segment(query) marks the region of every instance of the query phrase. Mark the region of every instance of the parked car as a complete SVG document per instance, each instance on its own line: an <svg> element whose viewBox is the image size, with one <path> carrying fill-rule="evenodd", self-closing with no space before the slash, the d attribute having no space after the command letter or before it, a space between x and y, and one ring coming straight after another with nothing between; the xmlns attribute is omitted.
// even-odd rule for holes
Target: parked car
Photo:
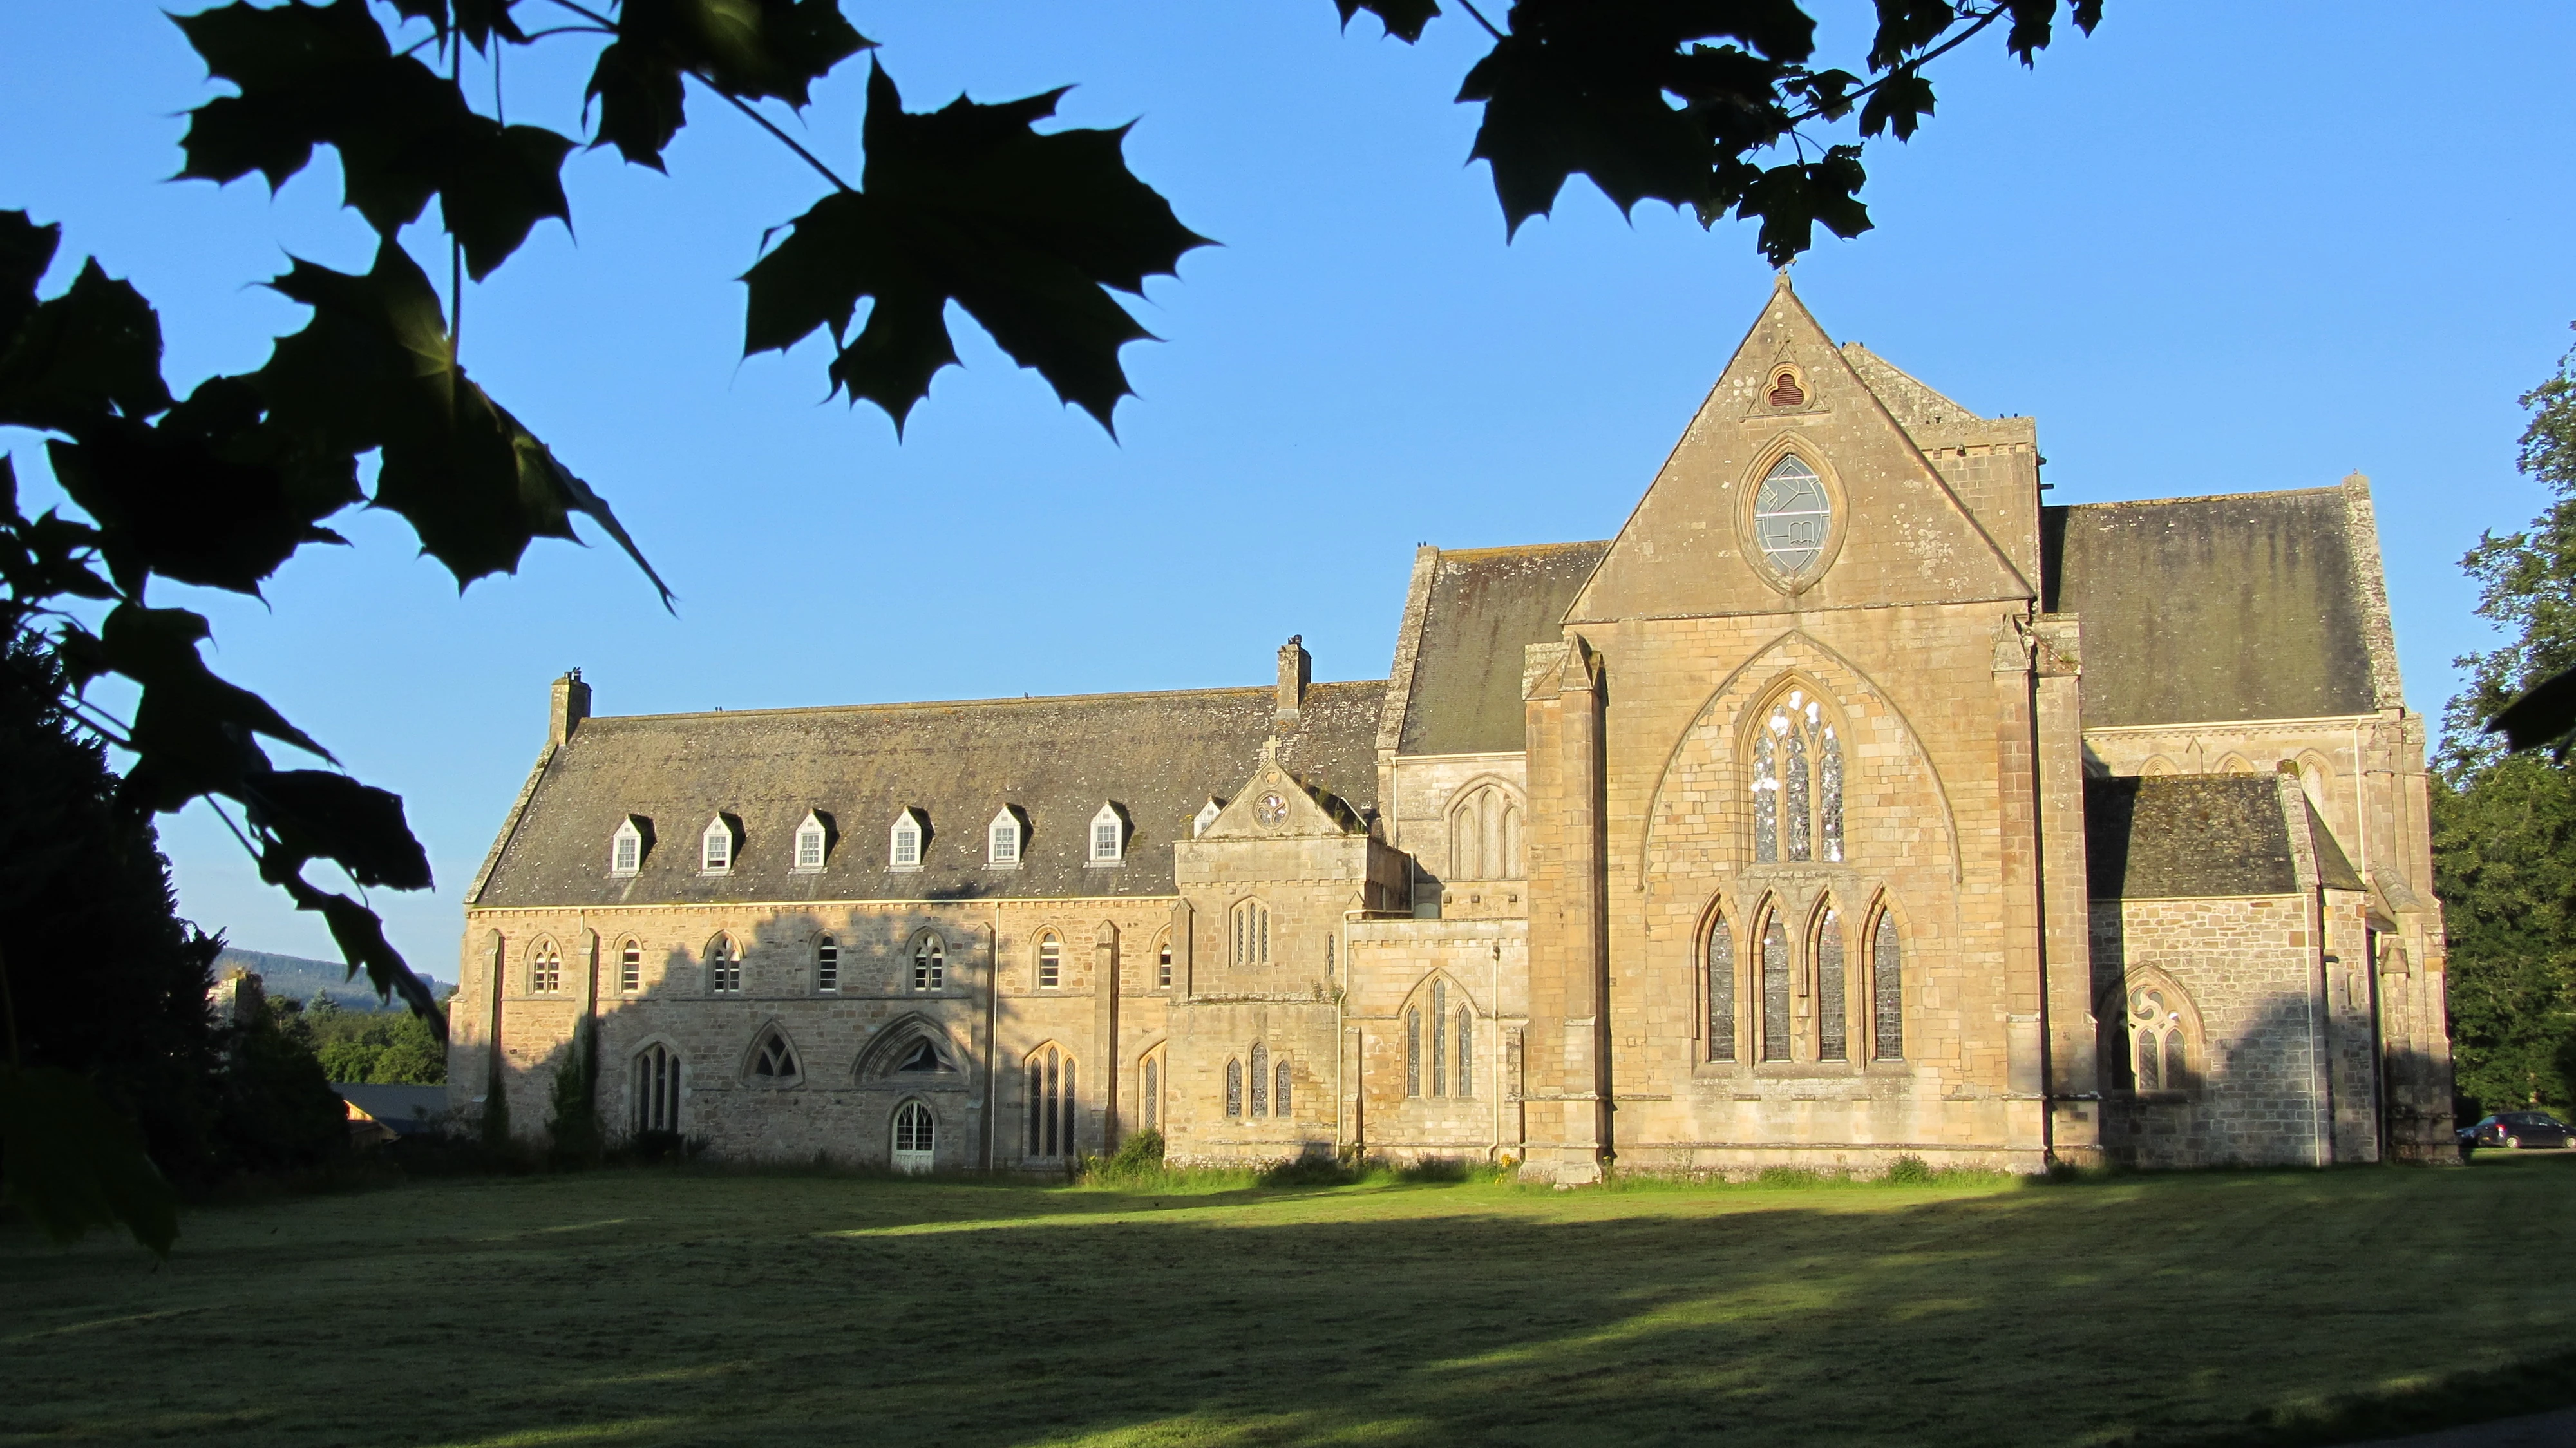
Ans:
<svg viewBox="0 0 2576 1448"><path fill-rule="evenodd" d="M2511 1149L2534 1147L2564 1148L2576 1141L2576 1129L2544 1112L2519 1111L2488 1115L2471 1127L2460 1129L2457 1135L2464 1152L2475 1147L2505 1147Z"/></svg>

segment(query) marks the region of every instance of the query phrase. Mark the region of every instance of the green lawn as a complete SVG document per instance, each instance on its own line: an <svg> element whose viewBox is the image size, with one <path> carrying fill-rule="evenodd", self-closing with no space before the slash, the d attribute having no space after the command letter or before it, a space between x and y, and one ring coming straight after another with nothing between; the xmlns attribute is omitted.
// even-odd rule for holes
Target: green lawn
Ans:
<svg viewBox="0 0 2576 1448"><path fill-rule="evenodd" d="M2189 1434L2330 1394L2369 1392L2576 1348L2576 1154L2483 1155L2472 1169L2210 1174L2034 1186L1644 1188L1554 1192L1482 1184L1157 1194L974 1183L642 1171L439 1183L192 1213L168 1264L106 1239L57 1252L16 1226L0 1229L0 1444L87 1442L490 1444L1624 1443L2077 1445Z"/></svg>

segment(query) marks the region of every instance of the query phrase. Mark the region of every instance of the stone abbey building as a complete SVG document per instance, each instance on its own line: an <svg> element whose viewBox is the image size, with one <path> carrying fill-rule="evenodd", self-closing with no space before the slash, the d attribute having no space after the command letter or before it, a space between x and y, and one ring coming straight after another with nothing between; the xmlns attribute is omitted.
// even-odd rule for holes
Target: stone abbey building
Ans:
<svg viewBox="0 0 2576 1448"><path fill-rule="evenodd" d="M1182 1163L1254 1162L1331 1151L1522 1162L1529 1177L1581 1183L1605 1170L1883 1169L1897 1157L2030 1171L2054 1161L2321 1163L2438 1156L2451 1148L2442 928L2430 884L2423 721L2403 706L2367 486L2049 507L2030 418L1981 418L1860 347L1831 342L1783 281L1633 512L1610 541L1418 553L1388 678L1318 684L1294 639L1267 685L1194 691L634 717L597 716L577 675L555 683L550 738L469 894L450 1074L459 1107L503 1090L521 1132L543 1129L553 1072L592 1030L611 1132L677 1131L725 1153L958 1169L1052 1169L1150 1126Z"/></svg>

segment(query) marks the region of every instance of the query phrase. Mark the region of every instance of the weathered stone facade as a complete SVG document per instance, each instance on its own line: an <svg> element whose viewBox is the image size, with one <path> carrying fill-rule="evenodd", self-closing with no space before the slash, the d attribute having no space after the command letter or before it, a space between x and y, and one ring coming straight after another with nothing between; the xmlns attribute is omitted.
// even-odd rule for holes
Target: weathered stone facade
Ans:
<svg viewBox="0 0 2576 1448"><path fill-rule="evenodd" d="M1609 1167L1745 1172L1778 1163L1879 1171L1898 1156L2035 1171L2050 1161L2329 1162L2440 1154L2448 1093L2440 924L2431 895L2421 719L2403 709L2366 486L2072 508L2043 507L2033 422L1978 417L1859 347L1831 343L1783 282L1629 520L1610 541L1418 554L1388 680L1320 685L1292 640L1272 688L594 720L579 679L558 680L551 740L472 890L450 1078L461 1106L503 1089L518 1130L540 1129L553 1071L593 1025L611 1131L674 1130L729 1154L893 1162L904 1167L1051 1169L1151 1125L1185 1163L1343 1152L1523 1161L1529 1175L1581 1183Z"/></svg>

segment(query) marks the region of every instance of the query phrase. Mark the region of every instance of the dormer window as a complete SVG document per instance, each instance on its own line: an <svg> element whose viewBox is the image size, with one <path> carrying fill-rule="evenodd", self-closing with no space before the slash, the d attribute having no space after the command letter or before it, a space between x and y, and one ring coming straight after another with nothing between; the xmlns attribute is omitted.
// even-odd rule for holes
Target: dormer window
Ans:
<svg viewBox="0 0 2576 1448"><path fill-rule="evenodd" d="M897 818L890 830L888 862L891 871L918 871L922 866L925 835L924 821L917 810L906 809Z"/></svg>
<svg viewBox="0 0 2576 1448"><path fill-rule="evenodd" d="M991 821L988 828L988 864L994 867L1015 868L1020 864L1022 852L1022 825L1016 811L1006 806Z"/></svg>
<svg viewBox="0 0 2576 1448"><path fill-rule="evenodd" d="M828 844L828 829L818 813L810 812L795 833L793 870L808 874L824 869Z"/></svg>
<svg viewBox="0 0 2576 1448"><path fill-rule="evenodd" d="M720 815L708 824L701 837L701 870L708 875L729 873L733 860L737 843L731 822Z"/></svg>
<svg viewBox="0 0 2576 1448"><path fill-rule="evenodd" d="M1095 865L1114 865L1122 862L1125 839L1125 822L1114 804L1104 804L1091 822L1090 835L1089 863Z"/></svg>
<svg viewBox="0 0 2576 1448"><path fill-rule="evenodd" d="M1194 838L1204 833L1215 821L1223 809L1223 801L1211 796L1204 804L1193 820L1192 833Z"/></svg>
<svg viewBox="0 0 2576 1448"><path fill-rule="evenodd" d="M638 873L645 848L644 832L637 818L629 815L612 835L611 874L615 876L631 876Z"/></svg>

